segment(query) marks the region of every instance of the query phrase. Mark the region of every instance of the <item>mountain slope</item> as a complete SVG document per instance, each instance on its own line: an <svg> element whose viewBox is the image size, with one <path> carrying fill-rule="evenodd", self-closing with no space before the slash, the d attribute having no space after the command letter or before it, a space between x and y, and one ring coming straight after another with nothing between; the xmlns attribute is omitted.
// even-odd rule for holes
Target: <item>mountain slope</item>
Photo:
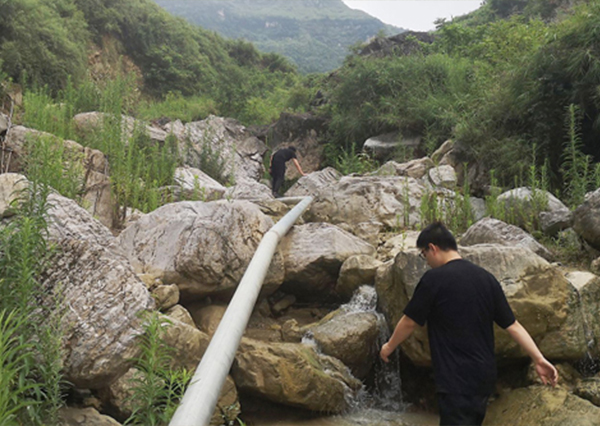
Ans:
<svg viewBox="0 0 600 426"><path fill-rule="evenodd" d="M387 25L363 12L351 9L339 0L154 0L162 7L174 15L181 16L193 23L231 38L242 38L252 42L262 51L280 53L295 62L302 72L325 72L339 67L348 53L348 48L358 42L364 42L382 31L387 34L396 34L404 30Z"/></svg>

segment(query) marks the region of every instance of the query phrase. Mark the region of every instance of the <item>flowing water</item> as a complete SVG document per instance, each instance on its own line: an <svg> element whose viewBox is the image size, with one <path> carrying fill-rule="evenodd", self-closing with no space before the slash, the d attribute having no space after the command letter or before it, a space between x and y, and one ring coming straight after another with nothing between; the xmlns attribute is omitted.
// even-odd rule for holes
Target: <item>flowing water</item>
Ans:
<svg viewBox="0 0 600 426"><path fill-rule="evenodd" d="M439 424L439 417L426 413L411 412L409 405L404 402L402 398L399 357L395 355L390 358L390 363L384 363L377 355L376 360L373 389L364 389L351 402L351 409L346 414L313 418L307 418L292 412L288 413L254 413L244 416L248 426L401 426L408 426L435 425ZM377 351L389 337L389 332L383 314L376 312L377 296L374 287L364 286L357 290L349 303L340 307L345 313L367 312L372 313L377 317L380 334L377 343ZM318 351L318 345L310 334L306 334L301 343L313 346Z"/></svg>

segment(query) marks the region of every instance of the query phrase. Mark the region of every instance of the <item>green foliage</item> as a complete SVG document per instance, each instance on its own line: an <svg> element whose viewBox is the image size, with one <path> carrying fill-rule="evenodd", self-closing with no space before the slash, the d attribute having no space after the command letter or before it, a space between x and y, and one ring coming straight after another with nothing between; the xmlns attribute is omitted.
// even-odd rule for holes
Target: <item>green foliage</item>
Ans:
<svg viewBox="0 0 600 426"><path fill-rule="evenodd" d="M85 20L73 0L58 0L54 1L40 0L0 0L0 29L0 59L2 59L4 71L17 82L26 74L29 82L48 86L54 93L64 86L69 76L79 80L84 76L87 59L86 50L89 37Z"/></svg>
<svg viewBox="0 0 600 426"><path fill-rule="evenodd" d="M568 137L567 141L564 145L563 160L560 171L564 182L564 194L567 204L574 208L583 202L590 183L590 178L592 177L591 162L590 157L582 153L582 145L580 129L581 111L577 106L571 104L568 109L566 120L566 128L568 133Z"/></svg>
<svg viewBox="0 0 600 426"><path fill-rule="evenodd" d="M24 323L28 318L18 311L7 311L3 308L0 312L0 425L18 425L17 416L18 412L24 409L29 405L36 405L36 401L30 399L29 394L39 386L29 381L20 380L25 368L29 354L33 349L33 345L27 342L23 342L19 335L20 330L24 328Z"/></svg>
<svg viewBox="0 0 600 426"><path fill-rule="evenodd" d="M357 153L355 145L351 145L349 149L345 150L339 149L333 145L328 148L328 157L333 157L333 161L329 160L332 164L333 167L344 175L348 175L353 173L360 174L365 174L374 171L378 168L378 163L366 153L362 152Z"/></svg>
<svg viewBox="0 0 600 426"><path fill-rule="evenodd" d="M50 262L55 250L46 244L46 223L44 219L47 207L48 186L34 181L18 198L18 214L5 226L0 230L0 274L3 278L0 288L0 313L15 312L14 325L19 332L1 335L6 339L16 338L18 343L11 350L15 351L13 363L7 371L11 374L18 373L18 379L13 381L7 389L13 392L10 403L2 402L4 411L1 415L16 413L21 424L41 425L57 423L58 410L63 404L62 350L61 311L61 296L59 287L49 288L44 285L40 277Z"/></svg>
<svg viewBox="0 0 600 426"><path fill-rule="evenodd" d="M145 331L140 340L141 355L135 359L135 368L140 372L132 380L132 393L128 401L133 408L132 414L125 424L149 426L168 424L193 374L184 369L175 370L171 366L174 360L172 350L164 341L165 329L171 324L168 319L157 312L151 312L146 315L145 322Z"/></svg>
<svg viewBox="0 0 600 426"><path fill-rule="evenodd" d="M84 161L82 153L66 147L63 140L50 135L28 137L25 148L27 153L26 162L26 175L32 180L51 187L64 196L72 199L79 200L84 190L85 178Z"/></svg>
<svg viewBox="0 0 600 426"><path fill-rule="evenodd" d="M183 122L190 122L203 120L210 114L217 114L217 108L214 100L206 97L190 96L192 97L185 97L180 93L169 92L163 101L157 101L153 99L147 99L141 102L138 108L138 118L149 121L162 118L167 118L172 121L179 120Z"/></svg>

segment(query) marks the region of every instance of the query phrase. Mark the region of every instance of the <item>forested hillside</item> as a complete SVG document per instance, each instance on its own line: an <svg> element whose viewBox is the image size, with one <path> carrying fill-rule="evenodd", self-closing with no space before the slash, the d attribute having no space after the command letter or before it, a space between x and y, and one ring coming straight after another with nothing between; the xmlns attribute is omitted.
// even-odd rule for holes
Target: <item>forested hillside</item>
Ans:
<svg viewBox="0 0 600 426"><path fill-rule="evenodd" d="M160 98L170 93L199 97L214 106L214 111L226 115L239 115L245 107L245 102L255 94L265 97L281 84L290 85L295 75L295 69L280 55L260 53L252 44L241 41L231 41L175 18L151 1L112 0L100 1L68 0L51 1L39 0L1 0L0 5L0 69L15 82L26 82L30 85L46 86L54 93L65 87L68 79L76 83L86 81L89 56L92 51L105 48L108 41L116 40L116 54L132 59L144 79L142 90L145 94Z"/></svg>
<svg viewBox="0 0 600 426"><path fill-rule="evenodd" d="M349 52L348 47L365 41L380 33L391 35L399 33L404 30L387 25L363 12L351 9L340 0L202 0L155 0L158 4L170 12L204 28L213 30L229 38L249 40L262 51L282 54L296 64L302 72L326 72L338 67Z"/></svg>

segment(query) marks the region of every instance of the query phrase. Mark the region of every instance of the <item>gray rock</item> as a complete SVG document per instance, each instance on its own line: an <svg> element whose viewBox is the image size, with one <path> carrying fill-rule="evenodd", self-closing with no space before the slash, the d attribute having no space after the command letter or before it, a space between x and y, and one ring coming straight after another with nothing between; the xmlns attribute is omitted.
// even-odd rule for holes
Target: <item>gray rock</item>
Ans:
<svg viewBox="0 0 600 426"><path fill-rule="evenodd" d="M497 201L503 205L507 214L512 215L519 225L523 226L532 220L533 216L541 211L552 212L565 212L569 210L562 202L549 192L538 189L534 191L527 187L523 187L510 190L503 193L498 196ZM547 205L542 205L547 202Z"/></svg>
<svg viewBox="0 0 600 426"><path fill-rule="evenodd" d="M239 179L234 186L228 188L224 194L224 197L228 199L248 200L257 201L266 201L273 200L272 190L264 184L253 180Z"/></svg>
<svg viewBox="0 0 600 426"><path fill-rule="evenodd" d="M285 194L286 197L307 196L312 196L316 194L319 189L329 184L339 181L342 176L340 172L331 167L328 167L324 169L316 172L314 172L300 178Z"/></svg>
<svg viewBox="0 0 600 426"><path fill-rule="evenodd" d="M429 178L433 185L439 187L450 189L454 189L457 184L457 177L454 168L448 165L443 165L431 168L428 172Z"/></svg>
<svg viewBox="0 0 600 426"><path fill-rule="evenodd" d="M344 261L351 256L360 254L373 255L375 251L373 246L331 224L319 223L311 223L294 227L281 241L280 246L285 262L285 277L282 290L287 293L294 294L303 298L318 299L330 294L334 287L341 267Z"/></svg>
<svg viewBox="0 0 600 426"><path fill-rule="evenodd" d="M383 223L387 228L395 228L420 223L420 208L424 187L413 178L401 177L384 177L367 176L363 177L344 177L338 182L321 189L305 216L307 220L315 222L326 222L336 224L344 223L354 225L363 222L375 221Z"/></svg>
<svg viewBox="0 0 600 426"><path fill-rule="evenodd" d="M485 218L473 224L460 239L461 245L466 246L470 246L478 244L499 244L507 246L524 247L543 257L548 260L552 260L552 254L542 245L535 240L531 235L519 228L496 219L490 218Z"/></svg>
<svg viewBox="0 0 600 426"><path fill-rule="evenodd" d="M587 197L583 204L578 207L574 212L573 217L574 221L573 228L577 233L583 239L596 249L600 250L600 189L598 189Z"/></svg>
<svg viewBox="0 0 600 426"><path fill-rule="evenodd" d="M206 120L185 124L185 139L180 141L180 151L183 155L185 164L200 169L201 158L208 145L213 152L219 154L220 161L224 164L223 174L232 176L234 181L249 180L258 181L264 174L263 157L267 149L266 145L254 136L250 135L246 128L234 120L210 115Z"/></svg>
<svg viewBox="0 0 600 426"><path fill-rule="evenodd" d="M434 167L433 161L427 157L413 160L403 163L398 163L394 161L388 161L375 172L372 174L379 176L405 176L420 179L424 177L430 169Z"/></svg>
<svg viewBox="0 0 600 426"><path fill-rule="evenodd" d="M539 216L542 230L546 235L551 236L556 236L559 232L567 229L573 226L573 213L569 210L559 210L551 212L541 212Z"/></svg>
<svg viewBox="0 0 600 426"><path fill-rule="evenodd" d="M600 377L596 376L596 377L585 378L581 380L577 386L574 391L575 395L580 397L589 401L596 406L600 408Z"/></svg>
<svg viewBox="0 0 600 426"><path fill-rule="evenodd" d="M229 202L223 200L206 203L200 202L183 202L168 204L142 217L123 231L118 238L117 245L129 260L137 273L148 274L161 279L166 284L175 283L179 286L181 293L181 300L185 302L210 296L226 298L232 294L240 281L262 237L273 225L273 221L262 213L257 206L246 201L237 201ZM276 252L263 285L263 291L267 293L275 291L283 280L283 260Z"/></svg>
<svg viewBox="0 0 600 426"><path fill-rule="evenodd" d="M194 199L202 201L209 201L222 198L227 188L201 171L201 170L186 166L184 167L180 167L175 170L175 180L181 187L184 192L184 196L190 199Z"/></svg>
<svg viewBox="0 0 600 426"><path fill-rule="evenodd" d="M431 156L431 159L433 163L437 164L441 164L442 159L449 153L451 152L455 145L454 141L450 140L446 140Z"/></svg>
<svg viewBox="0 0 600 426"><path fill-rule="evenodd" d="M13 205L17 200L22 199L28 195L23 192L29 187L29 182L23 175L15 173L4 173L0 175L0 218L8 217L14 215L16 211Z"/></svg>

